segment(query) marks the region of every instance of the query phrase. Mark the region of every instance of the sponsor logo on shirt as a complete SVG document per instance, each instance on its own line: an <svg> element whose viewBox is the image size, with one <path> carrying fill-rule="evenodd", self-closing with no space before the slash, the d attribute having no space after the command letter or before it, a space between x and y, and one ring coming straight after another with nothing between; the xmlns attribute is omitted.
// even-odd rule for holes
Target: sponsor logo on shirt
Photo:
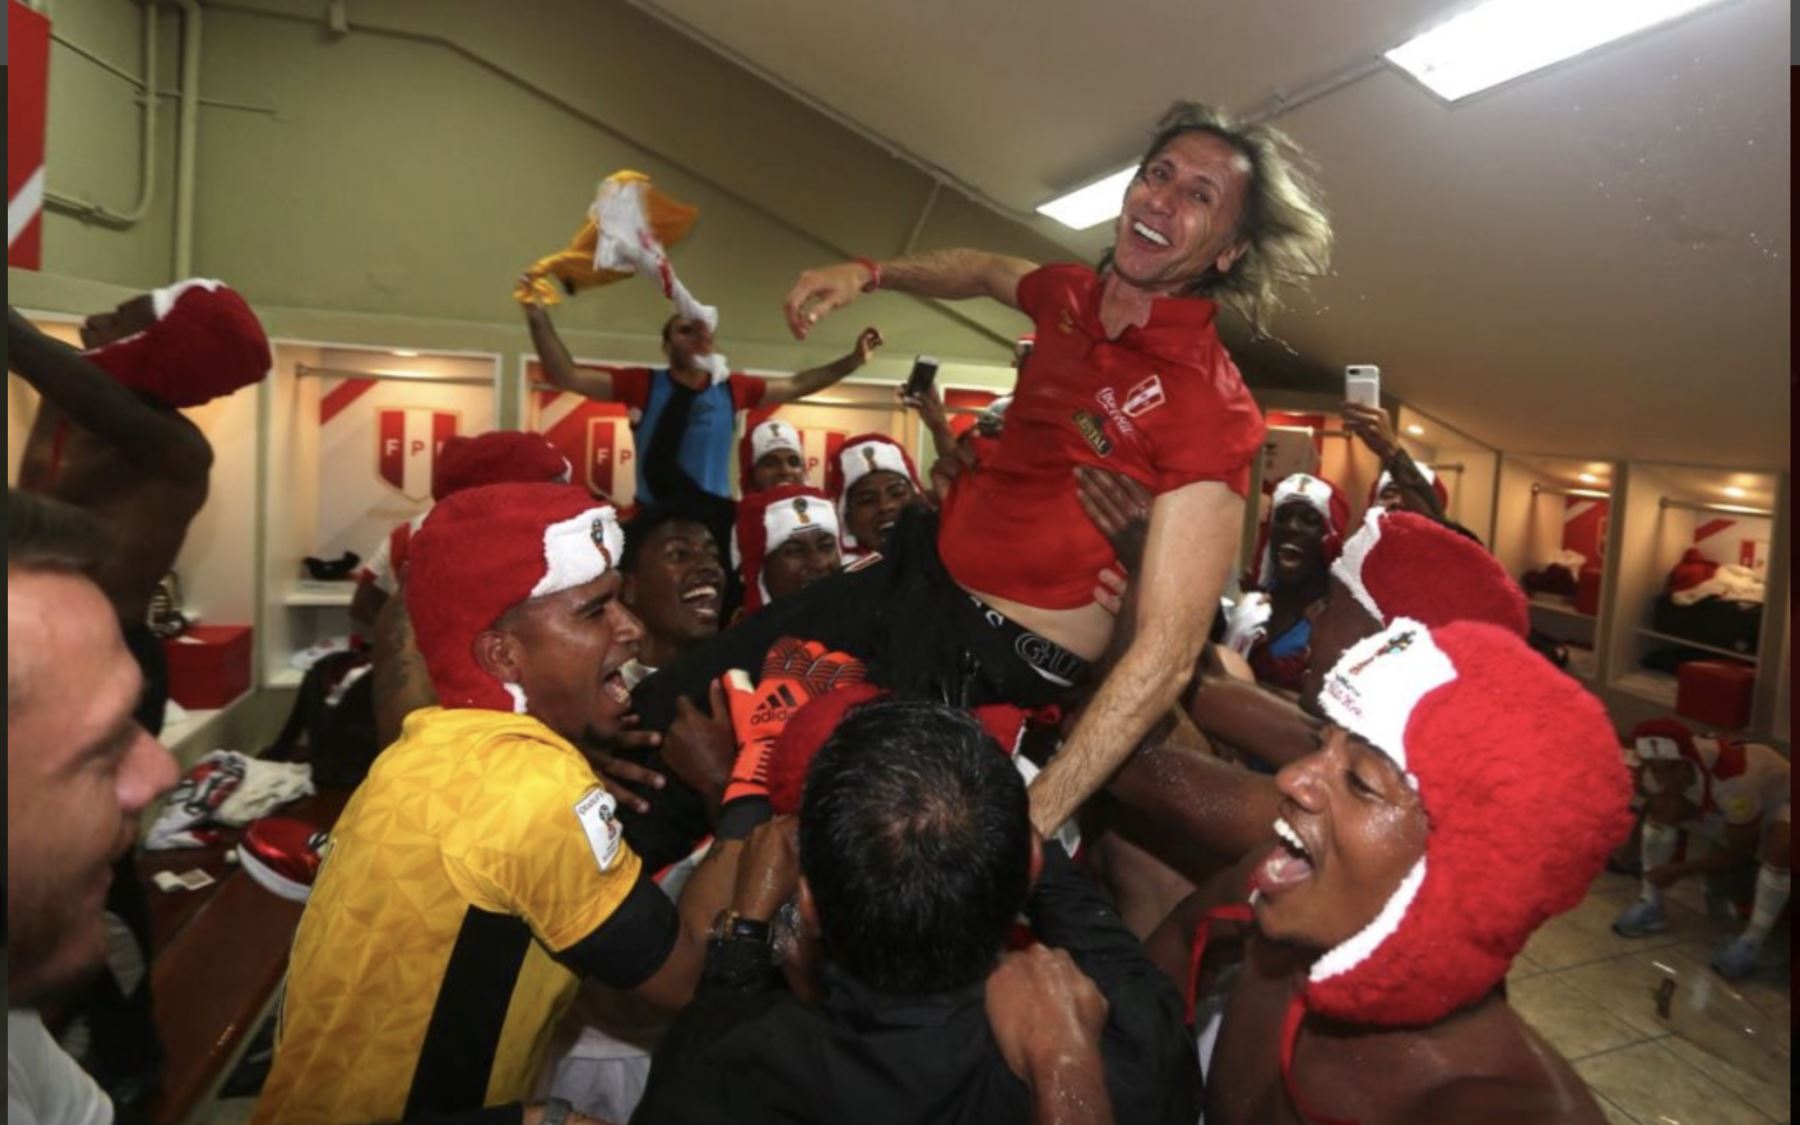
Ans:
<svg viewBox="0 0 1800 1125"><path fill-rule="evenodd" d="M1096 393L1096 398L1121 434L1128 436L1135 435L1135 428L1118 403L1116 391L1109 386Z"/></svg>
<svg viewBox="0 0 1800 1125"><path fill-rule="evenodd" d="M1099 456L1104 457L1110 456L1113 447L1109 438L1105 435L1102 422L1094 415L1086 411L1077 410L1073 416L1077 429Z"/></svg>

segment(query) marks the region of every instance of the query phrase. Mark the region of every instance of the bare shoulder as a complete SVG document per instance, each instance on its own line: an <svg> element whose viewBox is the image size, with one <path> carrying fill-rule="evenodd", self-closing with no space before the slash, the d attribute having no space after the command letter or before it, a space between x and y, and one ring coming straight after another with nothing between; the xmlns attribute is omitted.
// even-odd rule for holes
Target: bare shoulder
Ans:
<svg viewBox="0 0 1800 1125"><path fill-rule="evenodd" d="M1510 1007L1500 1002L1493 1009L1479 1038L1486 1039L1480 1054L1494 1065L1477 1074L1454 1076L1424 1091L1402 1119L1410 1123L1454 1121L1474 1125L1502 1125L1536 1123L1543 1125L1605 1125L1606 1118L1587 1086L1555 1049L1534 1032Z"/></svg>

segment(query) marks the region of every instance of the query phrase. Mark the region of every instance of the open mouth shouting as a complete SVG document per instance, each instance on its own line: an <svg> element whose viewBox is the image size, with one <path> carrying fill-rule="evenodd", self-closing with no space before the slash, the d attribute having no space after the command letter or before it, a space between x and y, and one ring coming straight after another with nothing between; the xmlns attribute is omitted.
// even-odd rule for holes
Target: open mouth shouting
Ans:
<svg viewBox="0 0 1800 1125"><path fill-rule="evenodd" d="M1171 242L1166 233L1148 224L1141 219L1133 218L1129 228L1132 240L1136 243L1148 249L1158 250L1170 248Z"/></svg>
<svg viewBox="0 0 1800 1125"><path fill-rule="evenodd" d="M1256 888L1265 896L1282 894L1303 883L1315 873L1314 849L1310 848L1297 830L1283 817L1278 817L1272 825L1279 842L1255 872L1254 881Z"/></svg>
<svg viewBox="0 0 1800 1125"><path fill-rule="evenodd" d="M703 624L713 624L719 620L722 609L723 594L722 583L713 578L704 577L689 584L680 594L680 601L683 607Z"/></svg>

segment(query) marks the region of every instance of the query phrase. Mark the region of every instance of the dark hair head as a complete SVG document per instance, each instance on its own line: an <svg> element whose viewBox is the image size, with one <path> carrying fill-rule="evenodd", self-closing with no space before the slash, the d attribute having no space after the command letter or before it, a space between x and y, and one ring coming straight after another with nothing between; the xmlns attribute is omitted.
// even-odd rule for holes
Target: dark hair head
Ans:
<svg viewBox="0 0 1800 1125"><path fill-rule="evenodd" d="M1139 166L1139 173L1176 138L1194 131L1209 134L1228 144L1248 161L1251 172L1237 234L1248 244L1245 254L1224 274L1212 266L1186 289L1189 294L1208 296L1244 316L1258 336L1268 336L1271 317L1282 305L1280 289L1284 286L1300 287L1328 270L1333 234L1308 158L1286 134L1266 124L1240 124L1212 106L1182 100L1173 104L1157 122L1155 134ZM1110 250L1101 261L1102 271L1111 264Z"/></svg>
<svg viewBox="0 0 1800 1125"><path fill-rule="evenodd" d="M669 316L664 322L660 331L661 341L665 348L671 344L673 328L683 319L680 313L676 313Z"/></svg>
<svg viewBox="0 0 1800 1125"><path fill-rule="evenodd" d="M721 518L721 509L700 499L684 497L645 508L622 526L625 544L618 566L623 573L635 573L642 548L657 528L673 522L692 522L704 527L717 539L716 525ZM728 510L730 501L720 501ZM725 544L719 543L720 551L725 551Z"/></svg>
<svg viewBox="0 0 1800 1125"><path fill-rule="evenodd" d="M995 964L1006 929L1024 904L1029 888L1031 834L1024 783L1014 766L972 716L942 704L883 698L852 710L823 746L808 772L800 813L800 862L817 908L827 956L857 980L887 994L924 995L962 987L982 979Z"/></svg>
<svg viewBox="0 0 1800 1125"><path fill-rule="evenodd" d="M9 489L7 508L7 567L28 570L57 570L91 574L111 549L111 538L102 524L86 511L58 500L16 489Z"/></svg>

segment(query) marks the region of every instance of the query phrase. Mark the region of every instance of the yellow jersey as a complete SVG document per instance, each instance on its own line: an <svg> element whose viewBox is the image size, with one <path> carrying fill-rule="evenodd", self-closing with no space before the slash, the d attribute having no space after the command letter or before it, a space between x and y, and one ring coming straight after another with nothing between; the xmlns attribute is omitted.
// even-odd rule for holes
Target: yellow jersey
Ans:
<svg viewBox="0 0 1800 1125"><path fill-rule="evenodd" d="M622 836L612 800L579 750L534 718L486 710L430 708L408 715L400 739L380 754L336 825L295 937L272 1068L254 1118L257 1123L395 1122L423 1112L471 1109L524 1099L537 1078L553 1023L574 997L579 970L621 988L635 987L661 966L679 933L679 919Z"/></svg>

